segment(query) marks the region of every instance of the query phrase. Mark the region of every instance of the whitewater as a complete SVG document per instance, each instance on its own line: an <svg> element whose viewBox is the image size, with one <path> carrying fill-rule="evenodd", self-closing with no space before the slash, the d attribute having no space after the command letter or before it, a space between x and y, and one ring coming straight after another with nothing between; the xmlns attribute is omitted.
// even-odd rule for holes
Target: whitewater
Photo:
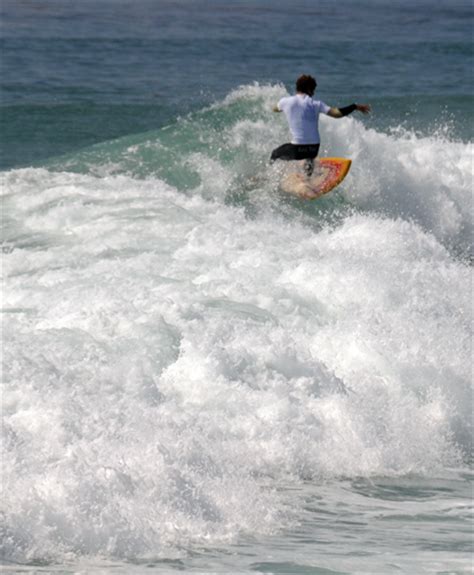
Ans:
<svg viewBox="0 0 474 575"><path fill-rule="evenodd" d="M394 571L410 573L470 572L472 445L471 333L472 145L453 138L441 128L423 135L398 126L384 131L365 126L359 118L321 119L322 155L351 157L354 166L343 184L328 196L312 203L285 196L277 186L285 166L268 164L270 146L286 139L286 125L271 112L272 104L287 92L283 86L251 84L240 87L215 104L183 116L163 128L99 144L37 166L2 172L3 236L3 422L1 550L5 572L103 572L220 572L377 573Z"/></svg>

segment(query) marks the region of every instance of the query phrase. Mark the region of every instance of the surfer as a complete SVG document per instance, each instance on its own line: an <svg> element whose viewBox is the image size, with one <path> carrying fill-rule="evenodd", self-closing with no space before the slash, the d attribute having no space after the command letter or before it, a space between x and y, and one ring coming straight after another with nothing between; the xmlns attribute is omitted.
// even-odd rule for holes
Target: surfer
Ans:
<svg viewBox="0 0 474 575"><path fill-rule="evenodd" d="M308 177L312 175L314 168L314 160L318 155L320 144L320 138L318 126L319 114L323 113L334 118L343 118L356 110L367 115L371 110L370 105L362 104L353 104L341 108L328 106L322 101L312 100L317 84L316 80L311 75L301 75L296 82L296 95L282 98L273 109L274 112L284 112L287 119L292 136L291 143L286 143L272 151L271 162L278 159L287 161L294 160L304 160L304 170Z"/></svg>

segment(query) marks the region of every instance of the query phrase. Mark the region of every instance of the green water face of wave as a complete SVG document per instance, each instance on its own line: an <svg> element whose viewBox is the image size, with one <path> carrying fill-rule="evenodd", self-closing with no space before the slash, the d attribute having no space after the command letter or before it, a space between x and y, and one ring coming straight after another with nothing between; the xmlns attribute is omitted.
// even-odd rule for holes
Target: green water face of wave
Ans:
<svg viewBox="0 0 474 575"><path fill-rule="evenodd" d="M254 166L268 159L272 147L278 143L282 126L271 122L271 99L266 91L258 98L239 97L179 118L174 122L160 129L132 135L94 145L80 152L74 152L48 162L47 167L51 168L76 172L101 174L110 173L123 173L140 178L152 176L163 179L169 184L182 190L193 189L199 182L198 173L193 164L201 157L214 161L223 166L231 166L237 163ZM262 128L266 130L268 136L264 146L260 146L257 153L253 141ZM280 87L271 91L284 93Z"/></svg>

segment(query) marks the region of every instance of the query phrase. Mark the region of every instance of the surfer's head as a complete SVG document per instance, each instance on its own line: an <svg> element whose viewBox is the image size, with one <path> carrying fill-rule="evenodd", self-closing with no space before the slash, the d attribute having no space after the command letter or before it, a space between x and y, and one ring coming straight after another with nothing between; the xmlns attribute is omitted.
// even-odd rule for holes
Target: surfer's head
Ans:
<svg viewBox="0 0 474 575"><path fill-rule="evenodd" d="M314 94L317 84L316 79L309 75L301 75L296 82L296 88L297 92L306 94L310 96Z"/></svg>

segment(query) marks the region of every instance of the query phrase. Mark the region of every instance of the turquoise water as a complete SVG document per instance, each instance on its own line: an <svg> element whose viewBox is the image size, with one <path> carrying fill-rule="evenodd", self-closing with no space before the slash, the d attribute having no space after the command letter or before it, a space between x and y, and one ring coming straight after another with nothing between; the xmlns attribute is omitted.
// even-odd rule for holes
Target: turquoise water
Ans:
<svg viewBox="0 0 474 575"><path fill-rule="evenodd" d="M4 573L293 573L297 574L472 573L472 307L472 6L470 2L389 2L177 1L15 2L2 2L1 167L3 222L3 435L0 552ZM284 195L278 185L286 166L268 164L271 150L289 138L284 119L270 111L302 71L317 75L319 97L331 105L370 101L374 111L370 118L321 119L322 155L349 156L354 163L343 185L317 202L304 202Z"/></svg>

